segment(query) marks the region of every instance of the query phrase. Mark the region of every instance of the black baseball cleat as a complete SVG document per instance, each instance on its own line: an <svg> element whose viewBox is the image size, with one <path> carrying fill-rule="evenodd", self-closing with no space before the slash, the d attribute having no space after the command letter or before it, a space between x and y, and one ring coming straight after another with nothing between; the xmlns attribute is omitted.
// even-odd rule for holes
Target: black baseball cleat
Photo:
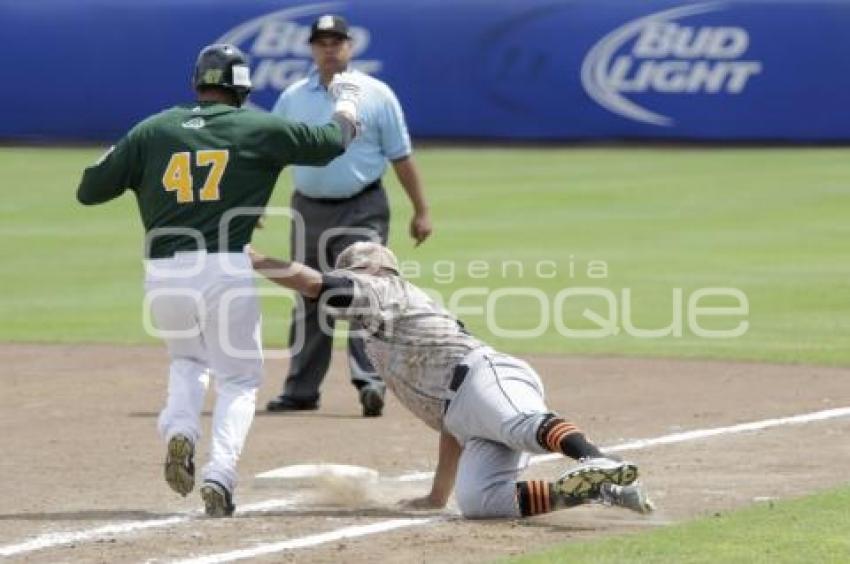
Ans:
<svg viewBox="0 0 850 564"><path fill-rule="evenodd" d="M381 416L384 405L384 394L373 386L364 386L359 393L360 402L363 410L362 412L364 417L377 417Z"/></svg>
<svg viewBox="0 0 850 564"><path fill-rule="evenodd" d="M632 484L638 477L638 467L633 463L602 457L581 459L579 464L567 470L553 485L554 493L558 495L576 500L590 500L598 497L602 484L608 483L620 486L626 486Z"/></svg>
<svg viewBox="0 0 850 564"><path fill-rule="evenodd" d="M231 517L235 511L235 507L232 501L231 493L221 483L211 480L206 480L199 490L204 503L206 515L214 518Z"/></svg>
<svg viewBox="0 0 850 564"><path fill-rule="evenodd" d="M320 404L318 398L309 400L298 399L285 395L281 395L267 403L266 409L271 412L284 412L317 410Z"/></svg>
<svg viewBox="0 0 850 564"><path fill-rule="evenodd" d="M176 434L168 442L166 459L164 467L164 478L172 490L185 497L193 489L195 480L195 468L193 460L194 454L194 446L189 438L181 434Z"/></svg>

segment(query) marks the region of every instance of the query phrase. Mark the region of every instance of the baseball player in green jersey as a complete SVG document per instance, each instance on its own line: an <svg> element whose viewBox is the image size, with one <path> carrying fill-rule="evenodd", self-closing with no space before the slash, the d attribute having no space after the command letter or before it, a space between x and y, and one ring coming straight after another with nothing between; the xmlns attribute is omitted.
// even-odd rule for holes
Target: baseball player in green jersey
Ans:
<svg viewBox="0 0 850 564"><path fill-rule="evenodd" d="M219 44L203 48L198 57L192 78L198 101L168 109L139 123L83 175L76 197L84 205L98 204L116 198L129 188L135 194L145 231L145 300L155 332L165 341L170 357L168 398L157 425L167 445L165 479L171 488L185 497L195 484L194 451L200 436L200 415L210 375L215 380L217 396L213 417L210 458L203 471L201 493L208 516L229 516L234 512L233 495L237 480L236 465L254 416L256 395L261 380L263 360L260 333L260 315L251 263L243 251L269 199L281 169L290 164L323 166L342 153L357 133L358 89L343 73L335 77L329 90L335 101L335 111L328 125L312 127L241 107L252 88L247 57L235 46Z"/></svg>

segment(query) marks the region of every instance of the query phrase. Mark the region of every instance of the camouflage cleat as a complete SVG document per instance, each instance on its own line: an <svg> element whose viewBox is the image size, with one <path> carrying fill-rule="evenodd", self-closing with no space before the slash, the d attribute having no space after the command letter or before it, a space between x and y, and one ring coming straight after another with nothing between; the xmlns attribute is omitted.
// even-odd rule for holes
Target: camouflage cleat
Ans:
<svg viewBox="0 0 850 564"><path fill-rule="evenodd" d="M189 438L181 434L176 434L169 440L167 448L167 455L164 467L164 478L172 490L185 497L193 489L195 480L194 451L194 445Z"/></svg>
<svg viewBox="0 0 850 564"><path fill-rule="evenodd" d="M205 512L207 516L217 518L232 516L235 510L235 507L232 501L231 493L221 483L211 480L206 480L200 490L200 493L205 505Z"/></svg>
<svg viewBox="0 0 850 564"><path fill-rule="evenodd" d="M603 483L597 501L607 505L621 507L643 514L651 513L655 509L654 505L648 496L640 483L634 483L630 485L622 486L609 483Z"/></svg>
<svg viewBox="0 0 850 564"><path fill-rule="evenodd" d="M599 457L582 459L579 464L565 472L553 485L554 493L563 498L568 498L578 501L591 500L598 497L602 485L606 483L624 486L632 483L638 478L638 470L636 465L628 462Z"/></svg>

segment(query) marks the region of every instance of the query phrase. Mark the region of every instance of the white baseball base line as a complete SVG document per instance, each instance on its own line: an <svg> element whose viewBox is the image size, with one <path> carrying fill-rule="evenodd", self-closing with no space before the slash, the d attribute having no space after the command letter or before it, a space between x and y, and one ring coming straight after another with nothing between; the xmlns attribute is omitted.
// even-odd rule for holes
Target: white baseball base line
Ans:
<svg viewBox="0 0 850 564"><path fill-rule="evenodd" d="M386 520L367 525L353 526L299 538L263 544L247 549L238 550L183 560L173 561L172 564L215 564L257 557L295 549L310 547L339 540L353 538L415 526L420 526L446 520L444 516L430 518L410 518Z"/></svg>
<svg viewBox="0 0 850 564"><path fill-rule="evenodd" d="M198 518L203 515L203 511L199 510L186 514L167 518L121 523L85 530L73 532L49 533L44 534L22 543L0 547L0 557L7 557L68 544L85 542L108 537L123 535L142 530L161 528L184 523ZM272 511L286 508L294 503L294 499L273 499L251 504L245 505L237 509L236 513Z"/></svg>
<svg viewBox="0 0 850 564"><path fill-rule="evenodd" d="M313 535L271 543L264 543L248 549L226 552L178 561L182 564L203 564L238 560L290 550L315 546L345 538L355 538L407 527L422 526L442 521L445 517L385 520L362 526L352 526ZM643 449L659 445L673 444L719 436L736 434L789 425L796 425L850 416L850 406L785 417L770 419L728 426L681 432L653 438L636 440L604 448L607 452L622 452ZM153 520L133 521L84 530L40 535L22 543L0 546L0 557L8 557L73 543L79 543L128 534L138 531L166 527L192 521L201 516L200 512L192 512L185 515ZM295 502L291 499L276 499L241 506L236 513L270 511L287 507ZM428 479L434 474L430 472L417 472L394 478L400 481L411 481ZM561 459L562 455L552 454L532 457L531 464Z"/></svg>

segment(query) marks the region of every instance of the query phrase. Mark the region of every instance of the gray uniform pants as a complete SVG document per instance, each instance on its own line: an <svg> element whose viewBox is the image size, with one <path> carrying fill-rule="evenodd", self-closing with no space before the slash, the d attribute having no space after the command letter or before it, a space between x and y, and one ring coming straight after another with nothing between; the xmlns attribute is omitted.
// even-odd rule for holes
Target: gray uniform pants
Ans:
<svg viewBox="0 0 850 564"><path fill-rule="evenodd" d="M383 186L371 186L353 197L340 200L312 199L295 192L292 198L292 208L302 216L305 227L304 233L292 226L290 256L294 259L301 257L308 266L325 272L333 268L337 257L347 246L358 241L376 240L386 245L389 226L389 206ZM284 395L300 400L311 401L319 398L319 389L329 366L332 350L334 319L326 315L320 324L317 302L299 297L292 312L289 340L290 349L293 353L284 387ZM363 341L358 338L348 338L349 363L352 383L359 389L367 385L376 387L383 392L384 384L367 358ZM303 248L303 255L296 252Z"/></svg>
<svg viewBox="0 0 850 564"><path fill-rule="evenodd" d="M521 472L527 467L530 453L548 453L536 440L537 429L549 411L544 403L544 391L539 376L528 364L516 358L484 348L472 352L462 363L469 367L466 377L450 402L443 421L444 429L457 438L463 448L458 470L455 492L457 503L463 515L468 518L518 517L520 513L516 498L516 483Z"/></svg>

